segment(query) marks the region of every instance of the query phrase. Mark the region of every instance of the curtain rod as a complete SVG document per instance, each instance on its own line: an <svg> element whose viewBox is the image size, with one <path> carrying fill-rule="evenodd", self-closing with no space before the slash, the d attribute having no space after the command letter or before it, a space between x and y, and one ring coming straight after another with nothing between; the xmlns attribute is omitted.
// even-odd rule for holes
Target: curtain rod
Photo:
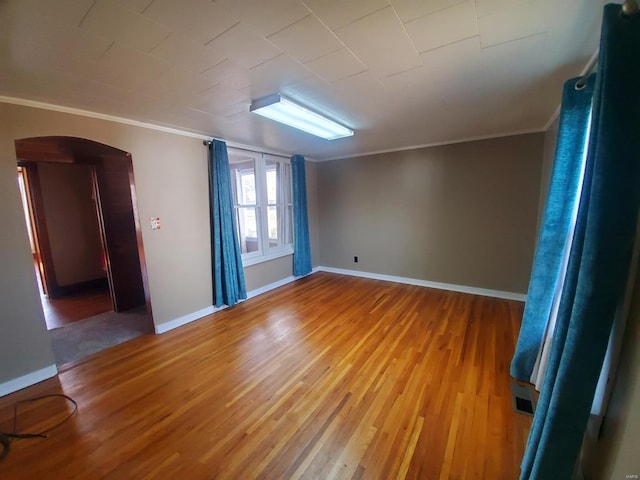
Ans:
<svg viewBox="0 0 640 480"><path fill-rule="evenodd" d="M253 153L265 154L284 158L288 159L291 157L283 154L274 153L270 152L265 152L249 148L237 146L231 144L227 147L235 149L245 151ZM212 140L216 140L215 138L211 140L203 140L203 146L209 146L212 142Z"/></svg>
<svg viewBox="0 0 640 480"><path fill-rule="evenodd" d="M622 5L622 13L625 15L632 15L637 13L639 9L636 0L625 0L623 4Z"/></svg>
<svg viewBox="0 0 640 480"><path fill-rule="evenodd" d="M586 86L587 79L594 70L598 63L599 55L599 51L598 49L588 62L580 79L576 82L575 87L578 91ZM621 7L621 13L626 16L637 14L639 10L636 0L625 0Z"/></svg>
<svg viewBox="0 0 640 480"><path fill-rule="evenodd" d="M590 59L582 73L580 77L575 84L575 90L581 90L586 86L587 80L589 76L595 69L598 63L599 55L599 48L593 55Z"/></svg>

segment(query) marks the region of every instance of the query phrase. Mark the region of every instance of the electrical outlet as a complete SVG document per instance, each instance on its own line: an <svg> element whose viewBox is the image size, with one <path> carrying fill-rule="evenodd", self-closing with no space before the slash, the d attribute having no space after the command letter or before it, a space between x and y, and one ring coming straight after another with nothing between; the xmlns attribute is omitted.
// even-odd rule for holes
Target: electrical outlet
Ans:
<svg viewBox="0 0 640 480"><path fill-rule="evenodd" d="M354 263L358 263L358 256L354 256Z"/></svg>

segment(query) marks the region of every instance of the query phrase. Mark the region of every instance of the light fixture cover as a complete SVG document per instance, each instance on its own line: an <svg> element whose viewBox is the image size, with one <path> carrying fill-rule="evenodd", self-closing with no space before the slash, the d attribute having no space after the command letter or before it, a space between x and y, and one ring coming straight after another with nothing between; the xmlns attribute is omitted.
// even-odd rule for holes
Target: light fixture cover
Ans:
<svg viewBox="0 0 640 480"><path fill-rule="evenodd" d="M354 134L353 130L347 128L314 112L311 111L278 94L273 94L251 102L250 111L265 117L329 140L351 136Z"/></svg>

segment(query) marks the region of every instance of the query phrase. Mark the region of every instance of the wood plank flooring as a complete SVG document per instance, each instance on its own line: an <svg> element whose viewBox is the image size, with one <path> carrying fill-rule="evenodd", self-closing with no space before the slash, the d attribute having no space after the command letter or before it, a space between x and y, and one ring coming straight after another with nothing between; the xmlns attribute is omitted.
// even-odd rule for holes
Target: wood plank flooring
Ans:
<svg viewBox="0 0 640 480"><path fill-rule="evenodd" d="M108 286L89 290L56 299L50 299L45 297L41 297L41 301L46 323L49 330L73 323L74 322L113 310L111 299Z"/></svg>
<svg viewBox="0 0 640 480"><path fill-rule="evenodd" d="M72 396L80 406L76 416L45 439L14 441L9 456L0 463L0 477L6 480L22 478L187 479L317 479L516 479L531 419L513 411L510 397L508 367L514 348L523 307L521 303L325 273L318 273L160 336L147 335L99 353L67 369L54 379L0 399L0 431L10 429L14 401L56 391ZM38 431L68 412L67 404L57 399L22 405L17 425L20 431Z"/></svg>

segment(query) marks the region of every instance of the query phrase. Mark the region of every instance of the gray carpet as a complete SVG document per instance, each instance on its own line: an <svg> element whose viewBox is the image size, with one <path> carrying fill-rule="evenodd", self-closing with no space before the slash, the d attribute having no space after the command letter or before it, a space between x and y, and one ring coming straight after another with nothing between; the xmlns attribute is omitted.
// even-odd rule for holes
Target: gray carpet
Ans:
<svg viewBox="0 0 640 480"><path fill-rule="evenodd" d="M59 366L79 359L107 348L124 342L149 332L148 319L144 306L120 313L108 312L75 322L49 331L51 337L56 363Z"/></svg>

